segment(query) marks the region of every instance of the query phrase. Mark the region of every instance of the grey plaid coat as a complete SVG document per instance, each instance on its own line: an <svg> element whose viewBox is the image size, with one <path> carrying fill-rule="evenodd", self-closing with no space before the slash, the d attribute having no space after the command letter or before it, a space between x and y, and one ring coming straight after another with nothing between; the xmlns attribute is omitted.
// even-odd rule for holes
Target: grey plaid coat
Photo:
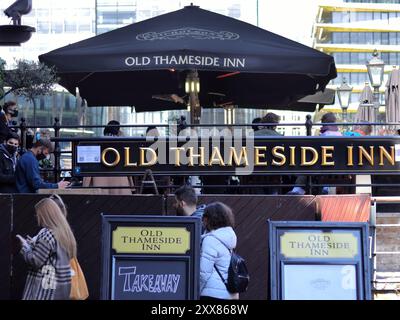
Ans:
<svg viewBox="0 0 400 320"><path fill-rule="evenodd" d="M26 245L22 247L21 252L25 261L29 267L28 273L23 295L23 300L68 300L70 296L71 284L71 273L70 260L65 250L58 245L56 240L50 229L44 228Z"/></svg>

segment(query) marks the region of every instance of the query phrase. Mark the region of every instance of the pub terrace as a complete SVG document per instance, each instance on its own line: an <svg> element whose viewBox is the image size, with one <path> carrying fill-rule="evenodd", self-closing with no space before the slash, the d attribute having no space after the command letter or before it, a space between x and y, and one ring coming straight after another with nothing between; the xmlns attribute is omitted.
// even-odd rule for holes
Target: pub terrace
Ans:
<svg viewBox="0 0 400 320"><path fill-rule="evenodd" d="M37 24L37 41L24 45L25 50L12 49L0 59L0 188L0 242L6 245L0 252L0 299L123 300L294 300L369 300L381 293L398 295L400 288L399 240L400 224L400 130L399 67L385 68L384 56L397 66L400 61L398 43L399 35L400 0L336 1L335 5L319 5L317 19L310 20L311 48L264 29L258 15L275 9L271 1L252 1L257 8L257 26L239 20L255 14L250 1L238 0L217 7L238 19L190 5L175 11L164 6L183 1L160 1L143 11L140 1L86 1L82 9L77 1L57 1L57 9L36 2L21 0L2 10L7 21L0 28L1 47L27 42L35 28L21 24L21 17L33 11L29 19ZM40 52L31 62L19 62L18 57ZM368 52L374 52L365 69L359 64ZM51 12L70 12L73 22ZM22 106L22 95L30 98L33 106ZM345 37L359 42L356 48L345 42ZM203 306L219 311L221 306L214 303ZM309 10L304 0L298 15ZM72 35L80 42L65 43ZM54 49L55 33L61 47ZM154 314L165 314L160 304ZM288 24L284 16L270 15ZM153 18L129 24L147 15ZM370 23L378 17L385 23ZM380 96L386 84L385 100ZM40 25L38 15L47 22ZM228 303L229 310L239 305ZM361 93L353 100L351 93ZM16 63L1 59L14 58ZM383 82L385 72L390 77Z"/></svg>

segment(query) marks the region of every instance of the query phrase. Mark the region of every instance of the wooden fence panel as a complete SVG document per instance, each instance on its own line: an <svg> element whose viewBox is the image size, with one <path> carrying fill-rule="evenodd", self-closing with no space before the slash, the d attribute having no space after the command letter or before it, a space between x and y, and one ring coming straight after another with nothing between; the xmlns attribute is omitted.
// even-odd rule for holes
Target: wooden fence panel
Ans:
<svg viewBox="0 0 400 320"><path fill-rule="evenodd" d="M359 195L326 195L316 196L316 200L319 208L321 221L349 222L368 222L370 217L371 203L371 198L369 194L363 194Z"/></svg>
<svg viewBox="0 0 400 320"><path fill-rule="evenodd" d="M12 245L11 240L11 228L12 206L12 196L3 194L0 197L0 300L10 299L10 295L11 281L10 277L11 271L11 249Z"/></svg>
<svg viewBox="0 0 400 320"><path fill-rule="evenodd" d="M215 201L220 201L231 207L235 215L235 231L237 235L238 241L237 249L239 254L245 258L251 278L248 291L241 295L241 299L248 299L263 300L269 298L269 269L268 246L268 231L267 220L282 221L304 221L315 220L316 204L314 196L283 196L247 195L203 195L199 197L199 204L208 203ZM169 196L167 203L167 215L176 215L173 205L175 201L173 196Z"/></svg>

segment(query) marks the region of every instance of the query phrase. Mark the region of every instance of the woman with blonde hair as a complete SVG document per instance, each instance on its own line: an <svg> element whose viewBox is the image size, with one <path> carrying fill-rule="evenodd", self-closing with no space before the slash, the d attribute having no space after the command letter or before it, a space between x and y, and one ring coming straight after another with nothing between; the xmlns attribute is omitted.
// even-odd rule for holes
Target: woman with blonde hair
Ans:
<svg viewBox="0 0 400 320"><path fill-rule="evenodd" d="M76 256L77 247L75 238L65 216L56 202L49 198L44 198L38 202L35 206L36 215L38 224L42 228L35 237L26 239L19 235L16 235L22 244L21 253L25 261L29 267L28 274L23 294L23 300L67 300L70 298L71 284L71 273L70 260Z"/></svg>
<svg viewBox="0 0 400 320"><path fill-rule="evenodd" d="M48 198L54 201L59 207L64 216L67 218L67 208L64 202L61 197L57 194L53 194Z"/></svg>

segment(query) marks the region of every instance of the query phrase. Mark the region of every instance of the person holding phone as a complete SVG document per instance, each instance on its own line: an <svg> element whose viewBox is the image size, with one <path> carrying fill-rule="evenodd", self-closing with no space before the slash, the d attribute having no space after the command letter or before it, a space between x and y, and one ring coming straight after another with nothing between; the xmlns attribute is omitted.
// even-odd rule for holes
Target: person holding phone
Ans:
<svg viewBox="0 0 400 320"><path fill-rule="evenodd" d="M32 238L28 236L25 238L20 235L16 235L21 244L21 248L20 252L29 269L23 294L23 300L66 300L70 299L71 285L71 271L70 260L77 256L77 247L75 238L71 229L65 217L57 203L53 200L49 198L44 198L38 202L35 206L36 215L38 224L42 228L37 235Z"/></svg>

